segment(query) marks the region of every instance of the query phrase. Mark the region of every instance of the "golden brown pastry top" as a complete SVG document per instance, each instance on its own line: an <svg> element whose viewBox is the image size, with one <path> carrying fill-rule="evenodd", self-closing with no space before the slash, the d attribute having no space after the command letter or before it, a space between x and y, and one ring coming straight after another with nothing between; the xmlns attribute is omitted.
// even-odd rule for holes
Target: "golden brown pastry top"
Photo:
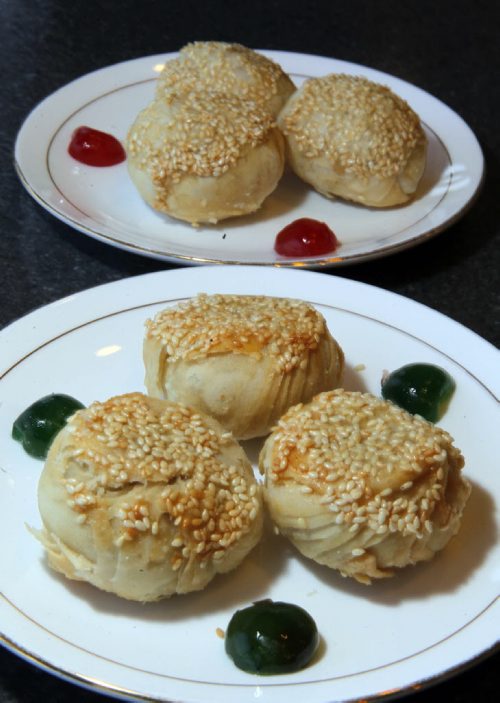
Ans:
<svg viewBox="0 0 500 703"><path fill-rule="evenodd" d="M167 308L146 323L146 338L154 338L166 345L166 350L168 361L201 358L208 355L225 353L258 354L264 352L276 358L276 367L287 372L299 366L304 353L317 349L319 340L327 332L324 318L310 305L302 301L264 296L224 295L211 295L201 294L173 308Z"/></svg>
<svg viewBox="0 0 500 703"><path fill-rule="evenodd" d="M259 508L258 490L250 465L244 470L231 461L240 461L234 452L235 443L230 432L224 432L217 423L184 406L147 397L140 393L131 393L95 403L71 416L65 431L63 445L55 447L65 455L49 456L52 462L64 461L63 480L68 497L68 504L83 523L94 508L107 506L112 500L115 519L120 522L115 546L119 547L145 532L160 537L161 528L156 518L166 514L182 535L171 545L174 549L172 569L179 568L184 559L194 556L199 560L222 557L226 548L234 544L251 525ZM131 491L134 497L132 501L126 494ZM154 505L148 498L154 494Z"/></svg>
<svg viewBox="0 0 500 703"><path fill-rule="evenodd" d="M239 44L209 41L189 43L180 50L178 58L167 62L158 80L156 98L168 98L169 94L183 92L199 92L205 90L237 95L245 99L257 101L262 104L268 103L281 92L291 93L295 88L292 82L279 65L261 54Z"/></svg>
<svg viewBox="0 0 500 703"><path fill-rule="evenodd" d="M273 433L270 452L267 456L267 481L276 486L286 486L288 482L298 485L304 494L314 494L334 512L336 524L349 526L350 531L355 532L365 525L379 534L394 532L419 536L425 530L431 532L433 528L430 518L445 492L448 468L460 469L464 463L462 456L448 433L417 416L413 416L393 404L366 393L352 392L339 389L319 394L308 406L298 405L290 409L279 421Z"/></svg>
<svg viewBox="0 0 500 703"><path fill-rule="evenodd" d="M395 176L404 168L417 145L425 143L426 139L418 116L403 99L396 95L387 87L373 82L363 77L340 74L331 74L326 77L308 79L288 104L280 121L281 128L285 135L293 137L297 147L304 156L311 158L325 156L339 172L363 178L374 176L381 178Z"/></svg>
<svg viewBox="0 0 500 703"><path fill-rule="evenodd" d="M145 108L133 125L127 137L127 149L129 156L137 161L137 166L149 172L154 183L161 186L166 180L176 184L187 175L203 177L217 177L227 172L241 157L246 151L263 143L268 139L275 126L273 117L250 101L235 96L212 92L196 92L176 96L167 104L157 101Z"/></svg>

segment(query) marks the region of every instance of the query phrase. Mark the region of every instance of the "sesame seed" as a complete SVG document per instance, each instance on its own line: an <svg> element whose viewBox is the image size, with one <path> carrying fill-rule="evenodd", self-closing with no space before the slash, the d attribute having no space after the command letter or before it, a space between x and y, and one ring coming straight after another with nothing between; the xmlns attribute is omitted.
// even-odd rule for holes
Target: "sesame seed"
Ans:
<svg viewBox="0 0 500 703"><path fill-rule="evenodd" d="M218 93L237 95L261 105L276 116L286 100L295 89L291 80L278 64L259 53L236 43L213 42L192 42L181 49L177 58L167 61L157 81L156 99L169 100L179 92L198 92L203 89Z"/></svg>
<svg viewBox="0 0 500 703"><path fill-rule="evenodd" d="M161 343L166 351L165 363L171 364L182 359L191 360L204 357L208 354L218 354L229 352L240 354L259 355L265 350L273 359L277 369L289 373L305 358L318 347L318 339L327 333L325 319L312 305L296 300L263 296L213 295L200 294L192 299L161 311L153 319L146 322L146 339ZM225 438L230 439L232 434L226 433Z"/></svg>
<svg viewBox="0 0 500 703"><path fill-rule="evenodd" d="M67 422L71 466L86 465L85 480L77 482L67 478L65 484L69 508L73 510L78 524L84 524L94 509L109 509L114 545L121 549L147 535L161 541L161 549L173 550L171 568L176 571L195 556L198 564L215 559L219 562L242 537L250 532L261 514L261 495L249 463L237 444L227 432L221 439L210 419L189 408L167 401L150 398L140 393L131 393L94 403L77 413ZM108 503L107 490L126 494L119 503ZM223 458L229 447L231 462ZM160 530L163 521L170 526L168 530ZM96 476L92 467L100 467ZM74 446L80 449L75 456ZM235 447L241 452L235 456Z"/></svg>
<svg viewBox="0 0 500 703"><path fill-rule="evenodd" d="M200 90L173 94L169 101L154 101L139 113L127 136L126 147L129 160L136 169L148 175L156 189L155 209L168 211L168 197L173 187L187 177L218 178L233 168L248 151L266 143L273 144L281 138L276 127L274 117L255 102L235 95Z"/></svg>
<svg viewBox="0 0 500 703"><path fill-rule="evenodd" d="M364 553L365 555L365 549L361 548L356 548L352 550L351 554L355 557L362 556Z"/></svg>
<svg viewBox="0 0 500 703"><path fill-rule="evenodd" d="M279 118L280 127L288 139L292 138L294 145L305 158L312 159L321 156L327 159L338 174L348 174L362 178L378 177L383 178L392 177L403 172L411 155L417 146L425 144L426 138L418 117L405 101L386 87L373 82L363 77L340 74L331 74L327 76L307 80L289 101Z"/></svg>
<svg viewBox="0 0 500 703"><path fill-rule="evenodd" d="M295 405L284 414L265 443L260 456L260 468L266 477L266 490L273 489L273 495L283 487L288 500L293 488L302 494L314 494L316 507L323 527L329 524L344 529L357 540L374 545L397 533L403 536L412 535L421 540L433 530L432 515L437 504L445 494L445 483L450 472L459 473L465 462L449 434L441 428L410 414L393 404L370 394L337 389L319 394L308 404ZM337 546L334 559L341 559L342 549ZM285 523L283 531L293 537L293 531ZM341 570L349 571L348 563L343 560ZM296 535L294 542L298 547L302 537ZM276 471L283 459L285 466L282 470ZM276 513L274 520L280 523L280 516Z"/></svg>

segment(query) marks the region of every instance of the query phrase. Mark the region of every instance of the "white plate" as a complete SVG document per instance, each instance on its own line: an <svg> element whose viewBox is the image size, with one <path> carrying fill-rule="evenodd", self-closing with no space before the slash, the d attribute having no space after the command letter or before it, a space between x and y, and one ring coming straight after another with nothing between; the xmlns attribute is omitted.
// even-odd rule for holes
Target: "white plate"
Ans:
<svg viewBox="0 0 500 703"><path fill-rule="evenodd" d="M125 164L110 168L93 168L79 164L68 155L67 149L73 130L84 124L108 132L123 140L136 115L152 99L155 81L164 62L175 54L152 56L115 65L84 76L55 92L34 109L21 128L14 148L17 171L28 192L49 212L83 233L114 246L153 258L187 264L230 263L289 266L302 265L313 267L343 265L386 255L417 244L441 231L460 217L471 203L482 180L483 156L475 136L459 116L438 100L418 88L387 74L362 66L322 57L264 50L266 55L280 63L298 85L306 78L336 72L362 75L388 86L408 101L420 116L429 139L428 164L414 202L404 207L379 210L326 199L289 174L255 215L225 221L216 226L196 228L153 211L143 202L129 178ZM275 254L273 247L276 234L287 224L300 217L312 217L328 223L341 241L341 247L332 255L306 259L285 259Z"/></svg>
<svg viewBox="0 0 500 703"><path fill-rule="evenodd" d="M0 371L0 526L4 534L0 580L0 618L5 645L35 663L71 680L121 696L206 703L249 703L260 697L268 703L326 703L403 692L461 666L493 645L498 635L498 586L500 575L495 529L495 500L499 495L498 446L498 353L491 345L456 323L416 303L369 286L308 271L216 266L155 273L95 288L36 311L0 332L3 367ZM411 361L428 361L449 369L458 386L442 425L451 432L466 458L466 473L474 487L460 533L433 562L407 569L393 579L365 587L303 559L271 531L237 571L216 579L205 591L144 606L126 602L84 584L70 582L47 569L41 548L24 525L41 526L35 498L41 463L28 457L10 435L12 422L30 402L50 392L67 392L86 403L122 392L144 390L141 349L144 320L166 305L202 291L306 297L326 316L330 329L345 350L348 367L345 385L378 393L381 372ZM323 640L322 654L314 664L297 674L267 677L252 676L237 669L227 657L215 628L225 628L234 610L265 597L296 603L306 608L317 621ZM254 458L260 442L245 443ZM365 371L355 372L357 364L365 364Z"/></svg>

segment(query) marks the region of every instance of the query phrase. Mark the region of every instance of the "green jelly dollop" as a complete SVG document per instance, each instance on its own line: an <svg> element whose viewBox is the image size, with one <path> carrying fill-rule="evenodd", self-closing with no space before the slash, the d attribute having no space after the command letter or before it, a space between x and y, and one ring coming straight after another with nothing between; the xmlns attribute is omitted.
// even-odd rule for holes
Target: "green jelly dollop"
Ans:
<svg viewBox="0 0 500 703"><path fill-rule="evenodd" d="M287 673L297 671L303 668L309 663L317 649L319 641L319 634L314 620L302 607L287 603L264 600L238 611L231 618L225 636L225 649L237 667L247 672L266 675Z"/></svg>
<svg viewBox="0 0 500 703"><path fill-rule="evenodd" d="M36 401L20 414L13 424L12 431L12 437L21 443L25 451L33 457L42 459L46 458L48 451L53 440L62 427L66 424L67 419L76 411L84 407L79 401L70 396L63 394L50 394Z"/></svg>
<svg viewBox="0 0 500 703"><path fill-rule="evenodd" d="M398 405L412 414L417 414L434 423L440 419L445 412L455 388L455 383L452 377L442 368L426 363L412 363L404 366L390 373L382 382L382 397Z"/></svg>

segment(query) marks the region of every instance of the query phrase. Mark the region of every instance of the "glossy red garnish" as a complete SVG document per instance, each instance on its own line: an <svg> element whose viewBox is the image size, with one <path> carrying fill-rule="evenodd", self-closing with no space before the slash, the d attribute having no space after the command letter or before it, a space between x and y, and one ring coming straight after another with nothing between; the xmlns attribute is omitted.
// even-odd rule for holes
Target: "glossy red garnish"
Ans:
<svg viewBox="0 0 500 703"><path fill-rule="evenodd" d="M112 166L122 162L126 159L126 153L122 145L116 138L109 134L86 126L82 126L75 130L68 148L69 154L78 161L87 165L99 167L103 167Z"/></svg>
<svg viewBox="0 0 500 703"><path fill-rule="evenodd" d="M274 248L277 253L283 256L290 257L306 257L317 256L333 252L338 247L339 243L335 235L332 231L325 223L309 218L301 218L292 222L279 232L276 238Z"/></svg>

